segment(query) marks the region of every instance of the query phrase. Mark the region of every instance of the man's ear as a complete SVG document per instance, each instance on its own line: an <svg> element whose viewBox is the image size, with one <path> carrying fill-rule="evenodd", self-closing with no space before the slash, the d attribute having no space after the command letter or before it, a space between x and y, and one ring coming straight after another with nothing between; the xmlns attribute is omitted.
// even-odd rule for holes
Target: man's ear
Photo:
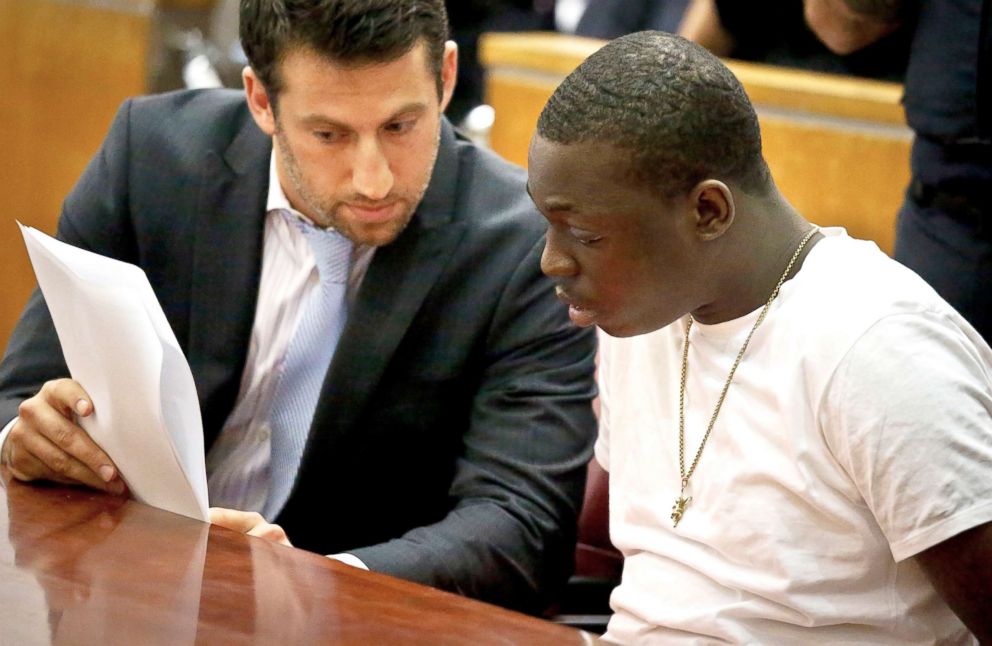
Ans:
<svg viewBox="0 0 992 646"><path fill-rule="evenodd" d="M733 193L728 186L719 180L709 179L701 182L694 187L690 193L690 203L692 208L693 224L697 236L702 240L706 241L715 239L723 235L730 227L734 220L735 214L735 205Z"/></svg>
<svg viewBox="0 0 992 646"><path fill-rule="evenodd" d="M441 66L441 79L442 83L441 102L440 106L442 112L446 109L452 97L455 87L458 65L458 53L457 44L453 41L446 41Z"/></svg>
<svg viewBox="0 0 992 646"><path fill-rule="evenodd" d="M269 136L273 136L276 130L276 124L273 106L268 93L261 81L250 66L246 66L242 72L242 76L248 107L256 123L263 132Z"/></svg>

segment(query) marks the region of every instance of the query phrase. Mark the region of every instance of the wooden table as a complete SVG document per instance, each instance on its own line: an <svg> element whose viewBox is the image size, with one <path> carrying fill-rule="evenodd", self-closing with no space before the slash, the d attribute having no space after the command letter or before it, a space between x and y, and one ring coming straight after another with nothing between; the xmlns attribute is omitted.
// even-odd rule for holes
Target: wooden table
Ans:
<svg viewBox="0 0 992 646"><path fill-rule="evenodd" d="M574 645L599 643L591 635L507 610L387 576L352 568L315 554L253 538L129 501L82 489L18 483L4 474L0 499L0 645L63 644L240 644L434 644L535 644Z"/></svg>

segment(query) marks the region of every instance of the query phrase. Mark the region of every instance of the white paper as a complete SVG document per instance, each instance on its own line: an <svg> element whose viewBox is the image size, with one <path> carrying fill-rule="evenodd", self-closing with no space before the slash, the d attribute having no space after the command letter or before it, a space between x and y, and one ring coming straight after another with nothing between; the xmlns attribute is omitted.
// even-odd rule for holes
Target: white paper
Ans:
<svg viewBox="0 0 992 646"><path fill-rule="evenodd" d="M143 503L205 521L208 517L207 492L202 425L194 381L187 361L143 271L139 267L68 245L32 228L19 224L40 287L49 307L70 373L90 395L95 411L79 423L113 460L135 498Z"/></svg>

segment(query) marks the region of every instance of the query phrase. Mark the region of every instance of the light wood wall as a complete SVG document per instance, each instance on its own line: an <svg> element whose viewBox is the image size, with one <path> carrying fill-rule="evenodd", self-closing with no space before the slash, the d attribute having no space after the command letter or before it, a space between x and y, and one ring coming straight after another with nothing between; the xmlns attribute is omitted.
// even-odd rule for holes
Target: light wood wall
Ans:
<svg viewBox="0 0 992 646"><path fill-rule="evenodd" d="M755 105L762 128L764 154L780 190L799 211L816 224L845 226L853 236L873 240L887 253L892 253L896 214L909 178L909 151L912 133L905 124L900 101L902 87L898 84L773 67L737 61L724 61L741 81ZM495 108L496 120L490 137L493 148L508 159L526 166L527 148L541 109L559 82L583 60L603 45L603 41L546 33L486 34L480 44L480 57L487 70L487 102Z"/></svg>
<svg viewBox="0 0 992 646"><path fill-rule="evenodd" d="M5 348L10 332L29 294L36 284L15 219L53 234L62 201L101 142L120 103L126 98L145 92L150 27L156 4L150 0L1 0L0 9L0 201L0 348Z"/></svg>

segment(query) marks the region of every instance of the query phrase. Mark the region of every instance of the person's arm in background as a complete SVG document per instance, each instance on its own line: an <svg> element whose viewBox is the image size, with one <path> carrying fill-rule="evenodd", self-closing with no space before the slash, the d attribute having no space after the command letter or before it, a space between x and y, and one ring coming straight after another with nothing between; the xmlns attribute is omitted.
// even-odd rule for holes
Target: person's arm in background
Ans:
<svg viewBox="0 0 992 646"><path fill-rule="evenodd" d="M722 24L715 0L691 0L686 10L678 31L679 35L704 47L716 56L725 57L731 54L736 44L734 37Z"/></svg>
<svg viewBox="0 0 992 646"><path fill-rule="evenodd" d="M905 0L804 0L804 12L807 23L811 29L826 46L837 54L848 54L871 44L897 29L902 22L902 12L907 4Z"/></svg>

